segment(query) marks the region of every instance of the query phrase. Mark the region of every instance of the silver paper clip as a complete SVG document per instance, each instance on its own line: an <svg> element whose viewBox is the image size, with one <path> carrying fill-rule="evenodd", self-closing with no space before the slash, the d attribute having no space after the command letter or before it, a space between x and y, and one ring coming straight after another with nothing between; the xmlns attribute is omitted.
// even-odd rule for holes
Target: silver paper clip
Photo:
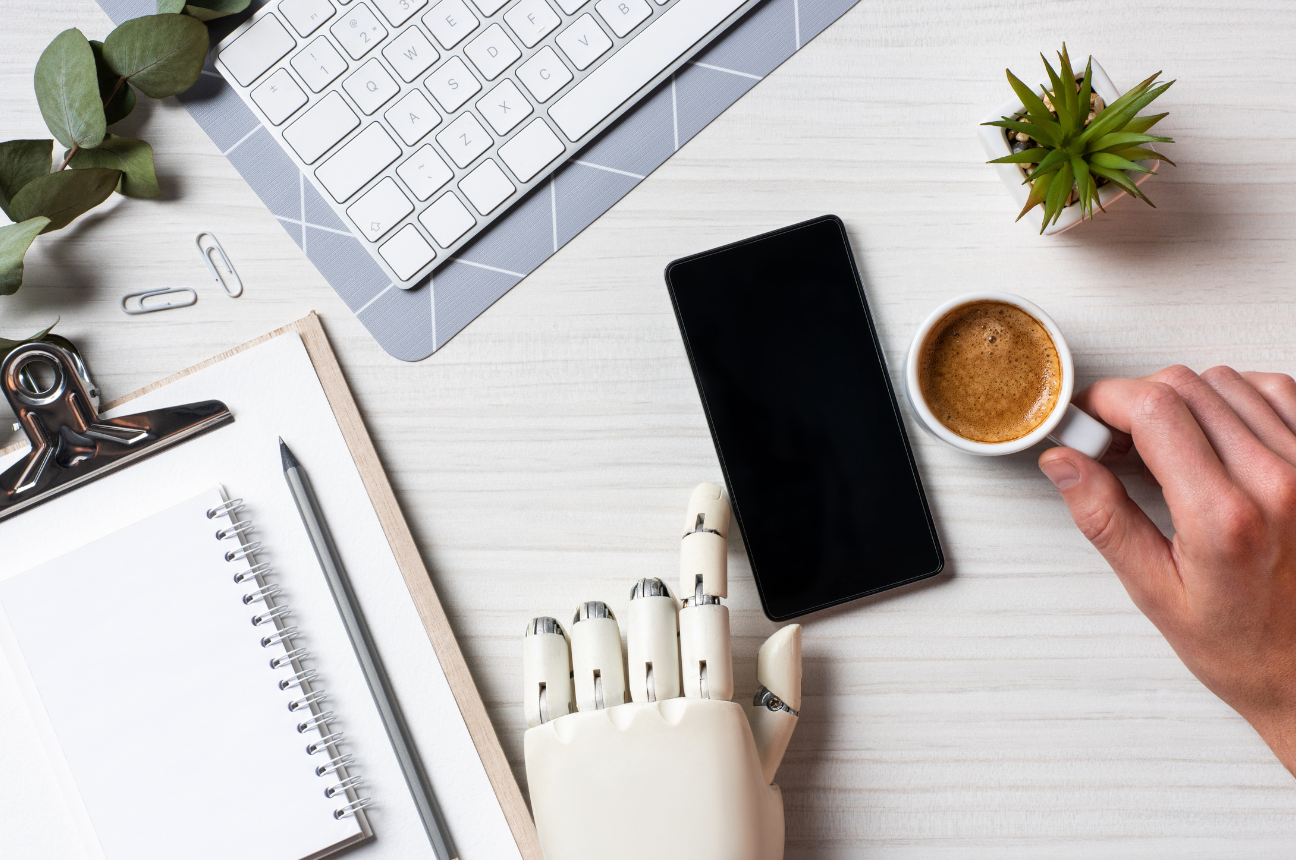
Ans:
<svg viewBox="0 0 1296 860"><path fill-rule="evenodd" d="M196 244L214 278L231 298L239 297L243 290L241 279L215 236L209 232L204 231L196 235ZM213 255L217 255L226 272L222 274ZM209 240L204 242L204 236Z"/></svg>
<svg viewBox="0 0 1296 860"><path fill-rule="evenodd" d="M130 315L135 315L194 305L197 300L197 293L192 288L161 288L126 294L121 300L122 311ZM188 300L169 300L161 304L154 303L146 304L148 300L155 297L175 294L188 294Z"/></svg>

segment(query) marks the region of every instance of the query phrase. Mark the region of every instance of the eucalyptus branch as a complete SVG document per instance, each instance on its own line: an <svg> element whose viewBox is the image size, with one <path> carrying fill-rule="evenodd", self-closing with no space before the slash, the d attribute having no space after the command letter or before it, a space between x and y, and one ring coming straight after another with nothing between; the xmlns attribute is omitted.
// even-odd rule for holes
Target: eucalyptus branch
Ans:
<svg viewBox="0 0 1296 860"><path fill-rule="evenodd" d="M55 172L63 171L67 167L71 160L80 149L80 144L75 144L69 151L65 159L64 160Z"/></svg>

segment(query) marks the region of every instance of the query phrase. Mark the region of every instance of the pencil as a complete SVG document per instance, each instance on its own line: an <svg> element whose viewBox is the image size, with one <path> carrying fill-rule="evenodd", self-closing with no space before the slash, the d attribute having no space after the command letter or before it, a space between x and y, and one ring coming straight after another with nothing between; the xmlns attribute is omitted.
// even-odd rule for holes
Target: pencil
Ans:
<svg viewBox="0 0 1296 860"><path fill-rule="evenodd" d="M360 611L336 548L304 471L281 437L279 441L284 475L324 574L390 741L428 837L438 860L457 860L441 814L371 636Z"/></svg>

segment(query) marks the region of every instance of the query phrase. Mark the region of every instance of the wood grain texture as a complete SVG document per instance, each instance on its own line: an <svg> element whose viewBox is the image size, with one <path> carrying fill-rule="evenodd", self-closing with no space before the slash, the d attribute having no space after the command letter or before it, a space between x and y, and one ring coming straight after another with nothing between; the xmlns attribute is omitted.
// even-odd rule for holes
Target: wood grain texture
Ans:
<svg viewBox="0 0 1296 860"><path fill-rule="evenodd" d="M318 309L508 760L522 785L519 641L524 622L537 613L564 617L583 599L604 599L620 612L636 577L676 575L679 517L693 484L721 477L660 274L668 260L830 211L846 221L893 374L918 323L941 300L968 289L1012 289L1041 304L1066 332L1082 382L1109 375L1141 375L1171 363L1296 371L1293 216L1296 212L1296 73L1289 61L1296 7L1276 0L1154 2L958 0L866 0L755 88L621 202L428 361L402 365L383 354L207 138L173 101L140 107L127 124L156 147L163 200L120 200L114 213L38 239L23 291L0 302L0 333L34 332L61 314L60 330L80 344L109 399ZM1073 525L1030 453L987 461L964 456L937 443L908 422L950 567L941 579L806 619L803 717L779 776L788 816L788 858L1256 858L1296 854L1296 784L1246 724L1191 677ZM1178 81L1162 100L1171 167L1144 185L1158 209L1125 199L1093 223L1047 240L1012 222L1016 209L979 151L974 125L1008 97L1004 66L1031 78L1065 38L1073 57L1094 53L1119 85L1161 70ZM110 25L91 0L13 12L0 36L0 138L42 134L29 72L49 38L70 25L101 39ZM732 544L730 585L739 695L752 693L755 648L775 627L762 616L740 545ZM129 319L115 306L122 294L148 286L195 285L201 298L193 308ZM224 298L191 243L200 229L216 233L248 285L243 299ZM1169 529L1163 502L1127 468L1130 491Z"/></svg>

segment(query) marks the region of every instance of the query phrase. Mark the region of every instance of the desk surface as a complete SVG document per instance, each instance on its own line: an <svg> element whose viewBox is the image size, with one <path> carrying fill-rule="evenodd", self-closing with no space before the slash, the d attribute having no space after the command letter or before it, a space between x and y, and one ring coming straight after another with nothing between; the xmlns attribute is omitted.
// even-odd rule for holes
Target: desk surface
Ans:
<svg viewBox="0 0 1296 860"><path fill-rule="evenodd" d="M619 609L636 577L676 575L678 517L693 484L721 476L660 274L670 259L830 211L847 222L891 367L899 367L911 331L932 306L960 290L1008 288L1040 302L1067 333L1081 378L1143 374L1170 363L1296 371L1296 303L1291 296L1296 170L1289 157L1296 124L1289 55L1296 9L1270 3L1152 3L1131 20L1125 2L1007 5L980 0L935 0L925 3L863 3L764 81L589 229L426 362L402 365L382 352L203 133L174 101L142 105L128 123L155 146L164 200L119 200L111 219L94 215L37 242L21 293L0 300L0 333L24 335L53 321L82 347L106 396L117 396L317 309L321 314L511 761L522 779L519 636L530 615L569 613L580 599L604 598ZM950 565L937 581L806 618L804 716L778 778L785 795L789 858L1258 857L1292 853L1296 785L1245 723L1192 678L1081 536L1030 454L982 461L941 446L908 423ZM1075 57L1093 52L1121 85L1161 69L1180 82L1161 100L1177 163L1144 186L1160 209L1124 199L1097 222L1047 240L1012 222L1014 206L976 144L976 122L1006 98L1005 64L1029 80L1065 36ZM0 68L0 138L45 136L30 84L35 58L56 32L74 25L101 39L111 26L92 0L25 5L6 14ZM731 547L731 607L740 695L753 690L754 649L775 627L763 617L738 542ZM201 229L217 234L246 281L245 297L229 301L208 278L192 242ZM116 305L126 291L173 284L198 287L197 307L127 318ZM1131 472L1129 486L1168 528L1164 503Z"/></svg>

